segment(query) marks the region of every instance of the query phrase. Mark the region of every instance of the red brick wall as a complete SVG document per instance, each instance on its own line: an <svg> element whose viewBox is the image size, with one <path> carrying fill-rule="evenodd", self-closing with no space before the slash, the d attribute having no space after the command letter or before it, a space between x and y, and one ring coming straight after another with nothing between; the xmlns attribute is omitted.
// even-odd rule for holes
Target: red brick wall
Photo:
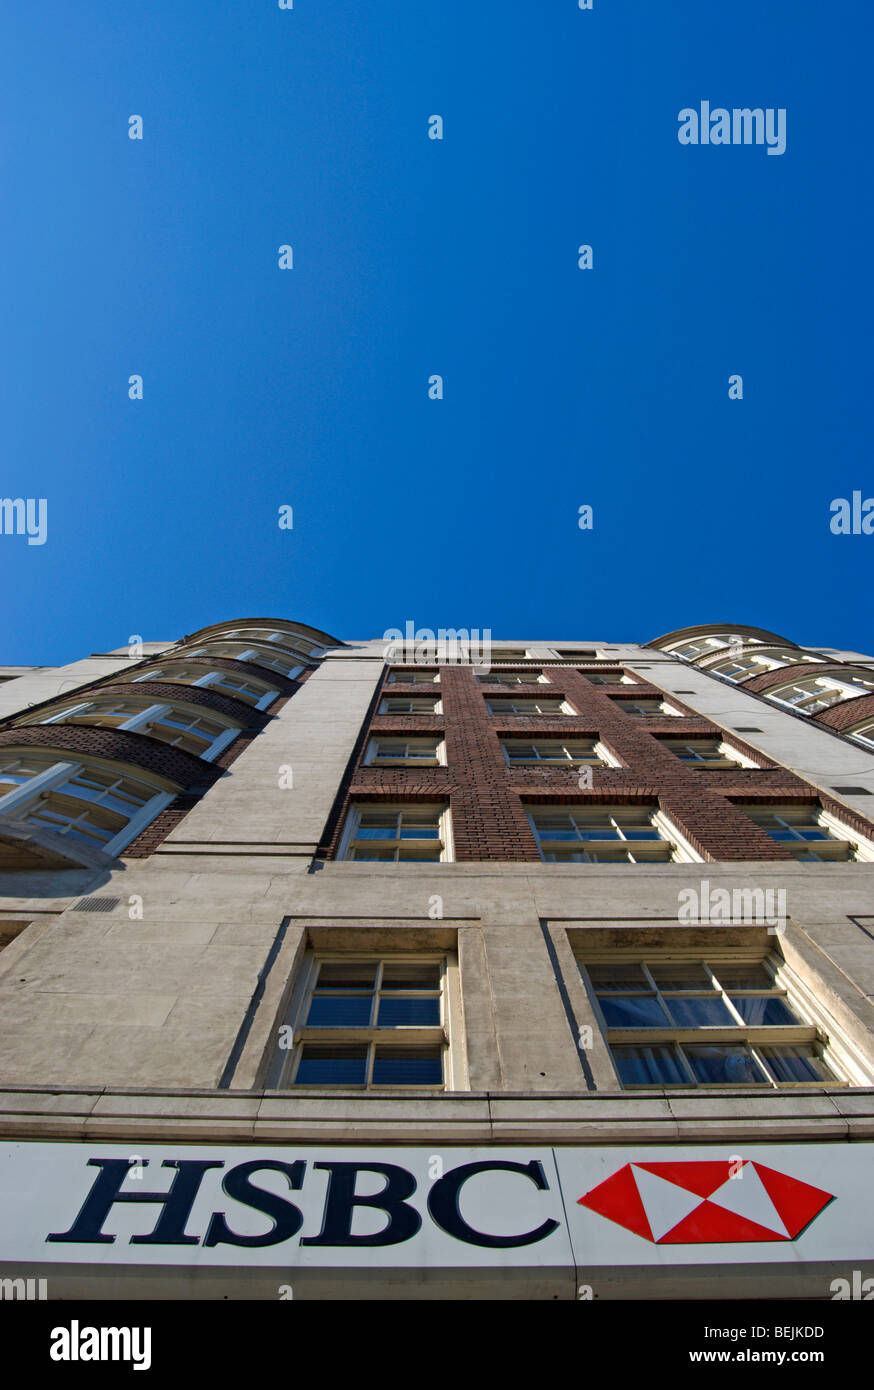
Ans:
<svg viewBox="0 0 874 1390"><path fill-rule="evenodd" d="M684 711L684 716L628 716L617 703L624 698L661 698L664 692L651 685L592 685L581 671L567 667L542 667L551 684L508 688L478 681L470 667L441 667L440 684L426 687L396 683L381 688L373 704L385 694L440 693L444 707L441 715L372 715L363 731L319 852L322 857L335 856L350 800L448 800L457 861L503 860L540 862L540 854L524 810L527 803L656 802L706 861L788 860L791 852L754 824L734 800L816 802L816 791L802 779L773 765L760 769L695 770L681 763L654 735L695 738L717 735L761 763L762 755L670 697L671 704ZM577 768L507 766L498 735L547 738L561 735L598 736L624 766L593 770L593 790L579 789ZM361 762L371 735L445 733L448 766L431 768L367 768ZM565 696L577 712L576 716L523 716L488 713L486 697Z"/></svg>

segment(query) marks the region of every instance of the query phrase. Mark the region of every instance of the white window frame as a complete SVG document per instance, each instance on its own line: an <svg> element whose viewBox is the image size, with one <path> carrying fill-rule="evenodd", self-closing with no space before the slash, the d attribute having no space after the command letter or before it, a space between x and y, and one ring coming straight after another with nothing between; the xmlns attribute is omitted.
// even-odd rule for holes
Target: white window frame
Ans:
<svg viewBox="0 0 874 1390"><path fill-rule="evenodd" d="M160 681L195 688L209 688L214 685L227 685L227 692L220 689L216 692L227 698L237 698L251 709L264 710L278 697L278 690L268 687L267 683L249 675L241 675L236 678L239 682L256 688L248 692L253 697L250 701L241 691L233 692L233 687L228 682L234 679L233 673L224 671L218 668L202 672L200 667L187 667L184 662L171 662L152 670L147 670L126 679L125 683L134 684L150 681ZM256 701L254 697L258 686L263 689L263 693ZM182 680L181 673L195 678Z"/></svg>
<svg viewBox="0 0 874 1390"><path fill-rule="evenodd" d="M555 738L526 738L520 735L502 735L500 739L501 745L508 767L541 766L567 767L580 766L590 766L621 767L622 765L598 738L571 734ZM543 757L538 754L534 759L510 759L507 743L517 743L536 748L548 745L555 745L563 750L563 756L553 757ZM567 745L577 743L592 743L592 756L574 756L568 752Z"/></svg>
<svg viewBox="0 0 874 1390"><path fill-rule="evenodd" d="M507 687L521 686L526 687L541 684L549 685L551 683L541 670L534 669L530 671L508 672L499 670L483 675L477 675L476 680L481 684L496 684Z"/></svg>
<svg viewBox="0 0 874 1390"><path fill-rule="evenodd" d="M867 747L874 747L874 718L869 718L852 728L843 731L847 736Z"/></svg>
<svg viewBox="0 0 874 1390"><path fill-rule="evenodd" d="M337 853L337 859L352 863L370 864L375 863L388 864L453 862L454 856L450 807L448 800L440 798L433 801L414 801L396 802L376 800L350 803ZM374 811L383 814L399 814L405 811L438 811L438 837L420 841L430 846L441 844L441 852L438 859L417 861L396 859L379 861L350 859L349 853L357 836L362 812ZM398 837L388 837L384 839L374 839L367 842L373 849L396 849L414 842L409 839L405 841Z"/></svg>
<svg viewBox="0 0 874 1390"><path fill-rule="evenodd" d="M319 951L308 948L282 1016L282 1026L291 1028L291 1046L276 1050L269 1065L266 1088L271 1090L322 1089L331 1092L345 1089L378 1094L393 1094L407 1089L428 1093L466 1090L469 1084L465 1062L460 982L457 952L453 950L389 951L346 950L342 951ZM378 963L377 990L384 965L437 964L440 968L441 1021L438 1025L413 1025L350 1027L327 1026L308 1028L305 1021L321 965L359 962ZM370 1044L366 1083L348 1085L320 1083L297 1088L295 1080L303 1048L308 1043L346 1045ZM376 1044L386 1047L441 1046L443 1082L420 1085L373 1085L371 1078L373 1049Z"/></svg>
<svg viewBox="0 0 874 1390"><path fill-rule="evenodd" d="M740 1089L745 1092L862 1085L871 1085L874 1078L872 1066L842 1032L813 993L780 956L753 948L707 950L700 948L674 948L664 953L648 948L574 952L577 964L611 1059L620 1088L631 1091ZM664 1027L619 1027L608 1025L598 998L599 987L590 978L588 966L625 968L630 964L642 966L649 983L639 991L661 997L662 991L650 974L649 967L667 968L700 963L722 988L721 995L730 1013L737 1018L737 1024L699 1025L685 1029L666 1020ZM731 987L719 981L719 966L757 965L764 964L773 984L771 989L764 988L762 994L780 994L801 1020L797 1025L746 1024L728 997ZM683 1042L693 1046L735 1042L748 1044L764 1074L764 1080L750 1083L702 1082L695 1077L680 1048ZM689 1080L684 1083L659 1081L646 1085L621 1082L612 1047L621 1045L644 1047L649 1044L672 1046L680 1055ZM758 1048L781 1045L812 1045L821 1049L827 1069L835 1073L831 1079L777 1082L756 1054ZM756 992L737 987L735 993L748 994ZM687 993L695 994L694 985Z"/></svg>
<svg viewBox="0 0 874 1390"><path fill-rule="evenodd" d="M775 842L791 849L806 846L812 850L821 845L832 845L835 851L832 855L825 853L819 862L874 862L874 839L863 836L843 824L839 817L821 806L804 803L797 806L787 803L774 802L765 804L734 803L770 836L770 830L756 819L754 813L771 816L778 820L787 831L812 828L815 824L827 832L822 838L806 839L799 834L779 839L771 835ZM800 812L809 813L810 820L800 819ZM838 852L841 846L845 847L846 854ZM793 821L793 812L799 819ZM800 862L805 861L798 855Z"/></svg>
<svg viewBox="0 0 874 1390"><path fill-rule="evenodd" d="M149 726L169 716L191 716L192 721L204 719L225 727L225 732L216 737L204 752L190 754L210 763L242 732L242 726L231 723L226 716L218 714L209 709L181 701L177 702L160 702L147 705L118 724L107 726L120 731L145 733L149 735ZM96 691L93 699L63 709L56 714L38 721L39 726L54 724L63 725L78 717L92 712L99 720L102 704L106 713L110 713L113 700L128 702L136 700L136 696L107 695L102 697ZM159 741L174 748L177 744L156 734L151 734ZM197 730L179 730L180 740L188 732L194 737L198 737Z"/></svg>
<svg viewBox="0 0 874 1390"><path fill-rule="evenodd" d="M439 669L424 668L412 666L408 668L393 667L388 670L386 678L386 684L404 684L427 685L440 683L440 673Z"/></svg>
<svg viewBox="0 0 874 1390"><path fill-rule="evenodd" d="M136 767L104 765L95 760L91 762L58 760L48 765L44 771L0 798L0 818L12 815L13 819L27 820L27 808L30 803L50 794L73 777L95 771L108 776L142 782L149 786L156 786L155 779ZM173 801L178 793L156 790L156 794L142 806L112 840L95 846L108 855L117 857L122 849L128 844L168 805ZM21 754L7 748L3 753L16 757L32 757L30 748ZM95 803L83 798L82 805L84 810ZM70 843L84 843L74 838ZM63 831L56 831L59 836L63 837Z"/></svg>
<svg viewBox="0 0 874 1390"><path fill-rule="evenodd" d="M381 716L412 717L429 717L443 713L442 699L438 696L434 701L433 708L426 710L415 710L405 711L387 709L388 700L407 700L414 701L418 699L428 700L432 698L428 695L382 695L377 713Z"/></svg>
<svg viewBox="0 0 874 1390"><path fill-rule="evenodd" d="M560 859L548 860L544 844L551 847L549 852L555 853L556 849L582 853L588 851L607 851L595 862L599 864L614 863L645 864L687 862L701 862L701 858L678 829L654 803L616 803L588 803L558 804L526 803L525 808L532 832L544 863L580 863ZM604 815L605 824L612 822L619 835L616 839L579 838L575 840L552 841L540 835L536 822L537 815L567 815L574 821L576 815L592 815L593 811ZM638 840L626 839L622 831L622 817L636 810L650 811L649 822L658 833L658 839ZM646 849L656 845L666 848L667 852L651 850ZM640 859L634 859L633 849L640 849ZM615 854L608 853L615 848Z"/></svg>
<svg viewBox="0 0 874 1390"><path fill-rule="evenodd" d="M685 739L671 735L664 738L658 735L658 741L686 766L702 770L730 770L734 767L761 771L761 764L730 746L718 736L708 737L696 737ZM716 745L716 752L709 756L690 758L681 758L674 745L679 745L693 749L699 744Z"/></svg>
<svg viewBox="0 0 874 1390"><path fill-rule="evenodd" d="M638 718L684 717L682 713L669 704L667 700L656 697L642 697L642 700L631 700L624 697L613 702L621 711L629 717ZM659 705L658 710L649 710L641 709L640 705L645 702Z"/></svg>
<svg viewBox="0 0 874 1390"><path fill-rule="evenodd" d="M307 667L302 664L293 665L286 671L282 658L289 658L293 654L277 646L276 655L266 643L261 646L247 646L240 642L217 642L186 651L180 655L192 657L217 657L256 665L263 669L274 671L290 681L294 681ZM242 648L240 650L221 650L230 646Z"/></svg>
<svg viewBox="0 0 874 1390"><path fill-rule="evenodd" d="M508 715L523 717L547 717L558 718L568 716L574 716L578 713L571 705L567 699L554 696L545 697L559 703L558 710L531 710L515 708L520 702L512 697L495 695L494 699L486 697L487 710L490 715L501 717ZM533 704L539 703L535 697L521 697Z"/></svg>
<svg viewBox="0 0 874 1390"><path fill-rule="evenodd" d="M859 684L852 684L829 675L819 677L800 677L793 681L761 692L778 703L803 714L812 715L856 697L874 694L874 681L870 687ZM838 698L825 700L820 697L828 691L838 692ZM799 691L799 698L794 700L784 698L789 691Z"/></svg>
<svg viewBox="0 0 874 1390"><path fill-rule="evenodd" d="M419 735L404 733L396 735L385 733L375 734L368 742L363 765L368 766L399 767L447 766L445 738L439 734L423 734ZM383 743L403 743L407 748L430 744L434 746L433 757L429 758L407 755L400 758L386 758L379 755L377 749Z"/></svg>

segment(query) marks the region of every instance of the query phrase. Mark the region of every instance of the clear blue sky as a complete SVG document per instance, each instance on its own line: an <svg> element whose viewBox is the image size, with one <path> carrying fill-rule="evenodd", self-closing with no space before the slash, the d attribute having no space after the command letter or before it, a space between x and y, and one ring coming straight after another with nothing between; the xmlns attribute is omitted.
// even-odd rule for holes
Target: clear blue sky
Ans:
<svg viewBox="0 0 874 1390"><path fill-rule="evenodd" d="M709 620L758 623L804 642L873 650L871 583L874 537L830 534L830 499L874 492L872 459L872 6L869 0L670 0L596 0L590 13L571 0L295 0L292 12L269 0L43 0L5 7L0 26L0 181L0 495L48 498L47 544L0 535L1 663L53 663L124 644L132 633L168 639L226 617L283 614L352 638L399 626L490 628L495 635L645 640L671 628ZM680 146L677 113L705 98L713 105L787 108L787 148ZM577 246L594 245L594 270L577 269ZM445 140L427 139L428 116L444 116ZM280 244L294 246L294 271L277 269ZM743 374L744 401L728 400L730 374ZM444 376L445 399L428 400L430 374ZM128 400L130 374L144 376L144 400ZM294 531L278 529L279 505L294 507ZM578 529L578 508L594 506L594 531ZM144 140L128 139L129 115L144 117Z"/></svg>

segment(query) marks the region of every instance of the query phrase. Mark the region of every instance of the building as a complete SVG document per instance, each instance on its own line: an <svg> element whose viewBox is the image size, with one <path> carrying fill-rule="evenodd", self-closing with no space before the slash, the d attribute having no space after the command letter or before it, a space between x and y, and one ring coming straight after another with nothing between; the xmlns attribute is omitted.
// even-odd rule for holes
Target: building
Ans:
<svg viewBox="0 0 874 1390"><path fill-rule="evenodd" d="M833 1297L837 1281L874 1275L869 1184L874 1115L874 657L805 646L753 627L696 626L644 643L505 641L475 652L453 641L348 642L294 621L257 618L216 624L177 641L140 644L53 668L0 668L0 1187L3 1277L46 1281L49 1297L469 1297L542 1298Z"/></svg>

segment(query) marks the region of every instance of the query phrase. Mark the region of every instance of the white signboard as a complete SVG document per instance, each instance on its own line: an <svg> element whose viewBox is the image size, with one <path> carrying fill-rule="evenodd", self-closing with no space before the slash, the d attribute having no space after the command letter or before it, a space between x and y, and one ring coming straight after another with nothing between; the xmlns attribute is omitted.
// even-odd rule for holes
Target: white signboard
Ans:
<svg viewBox="0 0 874 1390"><path fill-rule="evenodd" d="M159 1269L184 1273L196 1294L197 1279L285 1272L292 1288L334 1271L359 1280L380 1271L393 1283L406 1272L427 1283L431 1273L457 1271L464 1277L501 1274L512 1283L529 1276L543 1293L553 1280L570 1297L583 1279L609 1296L640 1296L638 1284L670 1272L817 1269L813 1296L829 1297L822 1272L864 1269L874 1260L874 1206L869 1197L874 1144L755 1145L741 1152L722 1146L442 1148L144 1145L134 1154L127 1145L92 1143L5 1143L0 1146L0 1272L77 1269L107 1276Z"/></svg>

